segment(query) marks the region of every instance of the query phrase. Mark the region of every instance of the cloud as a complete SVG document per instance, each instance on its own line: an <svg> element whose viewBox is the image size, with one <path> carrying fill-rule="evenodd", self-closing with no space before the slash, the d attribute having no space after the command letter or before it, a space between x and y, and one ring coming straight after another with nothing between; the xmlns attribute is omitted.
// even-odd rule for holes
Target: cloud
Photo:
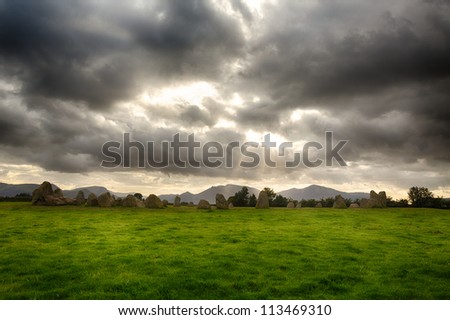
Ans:
<svg viewBox="0 0 450 320"><path fill-rule="evenodd" d="M304 2L278 1L276 5L267 0L251 6L240 0L222 1L171 1L121 2L4 0L0 2L0 154L4 162L38 166L48 171L89 174L101 171L101 145L110 140L121 141L123 132L130 132L135 140L158 142L171 139L175 133L194 134L203 142L216 140L224 144L233 141L245 142L249 131L261 136L269 131L287 140L300 144L310 140L323 141L324 131L334 131L335 139L350 140L342 152L351 165L344 171L315 171L260 168L256 170L192 168L182 169L175 166L149 172L155 174L264 181L280 177L293 181L326 181L330 184L344 183L347 179L339 175L350 175L359 183L366 177L388 184L402 186L411 182L406 168L423 168L423 180L446 189L450 184L448 173L450 128L449 124L450 28L450 7L447 1L312 1ZM370 171L388 167L378 177ZM106 175L122 174L118 169L107 171Z"/></svg>

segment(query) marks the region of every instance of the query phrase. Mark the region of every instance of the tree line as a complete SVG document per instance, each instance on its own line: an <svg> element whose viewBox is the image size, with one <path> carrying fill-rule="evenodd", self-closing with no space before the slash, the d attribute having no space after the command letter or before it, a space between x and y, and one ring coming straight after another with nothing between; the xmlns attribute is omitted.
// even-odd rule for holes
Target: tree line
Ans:
<svg viewBox="0 0 450 320"><path fill-rule="evenodd" d="M387 207L410 207L443 208L450 208L450 200L439 197L435 197L431 191L424 187L418 187L414 186L409 189L408 194L408 199L395 200L391 197L387 197ZM280 194L276 194L273 189L266 187L262 190L265 191L268 197L270 207L286 207L290 201L296 205L300 203L302 207L315 207L320 203L322 207L333 207L335 197L323 198L319 200L313 199L303 199L300 201L285 197ZM232 196L228 198L228 202L237 207L255 207L257 200L255 193L250 195L248 187L244 186L241 190L237 192ZM348 207L353 203L360 205L361 199L344 199Z"/></svg>

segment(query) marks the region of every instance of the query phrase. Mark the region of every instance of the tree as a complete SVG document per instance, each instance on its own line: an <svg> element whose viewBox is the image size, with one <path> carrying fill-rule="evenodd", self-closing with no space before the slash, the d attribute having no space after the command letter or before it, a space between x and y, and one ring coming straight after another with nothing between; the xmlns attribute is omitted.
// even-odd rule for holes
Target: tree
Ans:
<svg viewBox="0 0 450 320"><path fill-rule="evenodd" d="M413 207L423 207L427 206L428 202L429 204L433 198L433 196L432 192L427 189L429 188L413 186L409 189L408 196L411 203Z"/></svg>
<svg viewBox="0 0 450 320"><path fill-rule="evenodd" d="M273 199L271 207L272 206L275 207L286 207L289 201L288 199L279 194Z"/></svg>
<svg viewBox="0 0 450 320"><path fill-rule="evenodd" d="M244 186L244 187L234 195L234 200L233 204L234 206L243 207L248 206L249 200L249 193L248 188Z"/></svg>
<svg viewBox="0 0 450 320"><path fill-rule="evenodd" d="M320 202L321 202L323 207L331 207L329 208L333 207L333 206L335 199L333 197L329 197L324 199L322 198Z"/></svg>
<svg viewBox="0 0 450 320"><path fill-rule="evenodd" d="M302 199L301 202L300 201L302 207L315 207L317 204L319 202L314 199ZM333 201L334 203L334 200Z"/></svg>
<svg viewBox="0 0 450 320"><path fill-rule="evenodd" d="M255 195L256 194L252 194L249 198L248 205L250 207L255 207L257 203L257 199Z"/></svg>
<svg viewBox="0 0 450 320"><path fill-rule="evenodd" d="M269 188L270 187L265 187L262 191L266 192L269 202L270 207L271 206L273 205L273 201L276 196L276 194L273 189Z"/></svg>
<svg viewBox="0 0 450 320"><path fill-rule="evenodd" d="M387 197L387 207L408 207L408 200L404 199L397 200L393 200L393 198L391 197Z"/></svg>

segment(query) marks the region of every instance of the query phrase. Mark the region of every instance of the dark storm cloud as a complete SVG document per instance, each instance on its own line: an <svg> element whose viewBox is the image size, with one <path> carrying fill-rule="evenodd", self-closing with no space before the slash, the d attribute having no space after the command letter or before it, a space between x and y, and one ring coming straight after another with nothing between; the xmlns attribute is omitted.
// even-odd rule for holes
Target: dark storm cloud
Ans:
<svg viewBox="0 0 450 320"><path fill-rule="evenodd" d="M362 154L377 153L381 160L385 154L410 161L425 158L431 161L448 161L450 157L446 142L450 139L449 126L449 114L450 96L447 92L450 74L450 9L448 2L432 1L399 2L403 5L392 9L387 2L376 10L368 4L349 6L347 2L325 2L306 10L306 14L298 18L288 12L295 9L297 4L288 4L266 11L268 20L276 23L255 42L251 50L253 58L242 72L242 84L251 83L250 88L272 103L252 111L261 126L273 127L273 118L294 109L314 109L322 112L319 124L303 119L302 126L307 128L310 136L317 136L326 128L340 132L341 138L350 140L354 150L359 150L357 158ZM281 126L280 131L293 138L292 130L296 132L303 129L293 128L289 134L288 126ZM395 124L389 121L392 111L400 112ZM251 109L245 109L243 118L238 118L243 124L248 123L247 113ZM361 21L352 21L352 15L361 15ZM387 122L395 128L386 127Z"/></svg>
<svg viewBox="0 0 450 320"><path fill-rule="evenodd" d="M25 97L42 96L49 98L86 102L90 108L102 109L109 108L115 102L128 100L135 96L144 85L160 82L171 75L181 75L184 79L200 75L214 77L228 56L236 55L242 43L240 32L232 20L219 15L207 1L159 1L143 10L107 3L97 5L87 1L20 1L3 1L0 7L0 62L10 74L23 81L22 90Z"/></svg>
<svg viewBox="0 0 450 320"><path fill-rule="evenodd" d="M255 57L250 66L243 74L246 80L261 81L261 86L266 90L279 107L293 107L314 103L333 105L336 99L349 98L360 95L381 93L387 88L415 83L428 83L432 81L446 78L450 72L450 62L448 58L450 51L450 22L448 18L450 11L448 6L422 6L417 10L425 10L416 12L412 8L402 13L406 16L394 16L388 11L380 12L378 25L371 29L366 29L362 26L338 35L333 35L331 29L320 32L308 31L289 20L285 21L273 16L273 20L279 20L280 27L266 33L253 48ZM320 9L327 10L328 6L324 3Z"/></svg>

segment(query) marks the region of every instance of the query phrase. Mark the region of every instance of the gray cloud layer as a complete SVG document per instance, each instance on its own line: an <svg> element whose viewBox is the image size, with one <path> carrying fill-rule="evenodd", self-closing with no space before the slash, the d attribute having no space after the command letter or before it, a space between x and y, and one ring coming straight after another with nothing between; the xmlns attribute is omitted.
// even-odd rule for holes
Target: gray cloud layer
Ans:
<svg viewBox="0 0 450 320"><path fill-rule="evenodd" d="M325 130L333 130L337 138L351 140L343 154L351 162L368 164L369 168L380 166L394 166L393 173L407 166L420 163L426 171L442 177L435 186L448 186L450 120L450 5L448 1L349 1L325 1L307 2L279 1L275 4L264 3L258 12L241 1L220 2L216 5L209 1L147 1L144 6L128 2L54 1L2 0L0 4L0 154L3 159L13 159L62 172L88 172L98 170L102 158L100 147L106 141L121 138L122 132L132 132L135 139L169 139L176 131L195 132L205 141L217 139L223 143L238 139L244 142L246 130L277 133L291 141L322 138ZM212 85L217 92L195 104L190 101L178 101L169 105L137 98L145 91L151 95L163 88L183 85L202 81ZM165 171L172 173L222 176L230 177L230 170L182 170L172 167ZM244 104L230 112L227 104L237 92ZM236 127L218 127L221 120L232 122ZM291 119L291 112L298 110L301 117ZM234 173L256 177L258 172ZM355 175L367 174L356 166Z"/></svg>

